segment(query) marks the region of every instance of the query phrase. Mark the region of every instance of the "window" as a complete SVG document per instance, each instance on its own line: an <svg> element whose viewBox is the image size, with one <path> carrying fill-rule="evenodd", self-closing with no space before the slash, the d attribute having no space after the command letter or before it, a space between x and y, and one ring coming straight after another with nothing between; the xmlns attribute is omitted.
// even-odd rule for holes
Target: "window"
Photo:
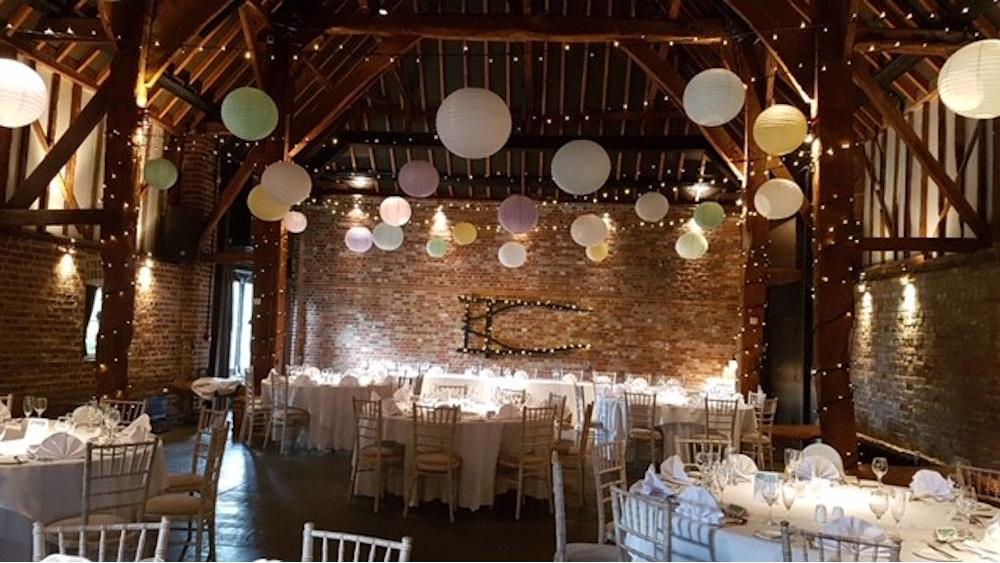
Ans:
<svg viewBox="0 0 1000 563"><path fill-rule="evenodd" d="M84 337L83 341L84 355L87 358L94 358L96 355L98 338L100 327L100 319L102 308L103 293L100 285L92 284L85 284L86 292L86 302L84 323Z"/></svg>

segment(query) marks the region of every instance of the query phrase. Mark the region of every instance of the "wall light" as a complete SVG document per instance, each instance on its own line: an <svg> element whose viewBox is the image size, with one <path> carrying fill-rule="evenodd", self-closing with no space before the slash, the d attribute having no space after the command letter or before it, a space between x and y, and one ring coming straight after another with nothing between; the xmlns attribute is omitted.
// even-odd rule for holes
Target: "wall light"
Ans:
<svg viewBox="0 0 1000 563"><path fill-rule="evenodd" d="M57 268L57 272L61 279L67 280L73 277L76 272L76 264L73 256L73 252L70 248L62 256L59 261Z"/></svg>
<svg viewBox="0 0 1000 563"><path fill-rule="evenodd" d="M448 219L441 206L439 206L433 215L431 231L433 235L442 235L448 233L449 230Z"/></svg>
<svg viewBox="0 0 1000 563"><path fill-rule="evenodd" d="M147 258L142 266L138 269L137 281L139 288L143 290L147 290L151 287L153 280L153 272L152 274L153 261L149 258Z"/></svg>

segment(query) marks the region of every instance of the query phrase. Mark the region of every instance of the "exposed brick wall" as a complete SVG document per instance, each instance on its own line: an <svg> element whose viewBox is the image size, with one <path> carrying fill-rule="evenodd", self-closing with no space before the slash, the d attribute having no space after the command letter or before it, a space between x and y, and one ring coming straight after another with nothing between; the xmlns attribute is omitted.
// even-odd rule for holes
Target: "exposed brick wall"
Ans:
<svg viewBox="0 0 1000 563"><path fill-rule="evenodd" d="M1000 451L997 447L996 428L1000 415L1000 287L1000 251L993 249L966 256L952 256L931 261L908 274L914 288L909 299L900 273L890 271L888 276L879 275L882 270L873 269L857 302L855 336L852 354L859 431L949 463L957 456L980 465L1000 468Z"/></svg>
<svg viewBox="0 0 1000 563"><path fill-rule="evenodd" d="M541 228L519 239L528 246L528 264L517 270L504 269L497 261L498 246L514 237L497 231L496 204L462 204L423 200L416 205L402 248L389 254L374 247L363 256L350 252L343 243L347 227L360 223L371 227L377 219L378 200L364 198L361 208L372 216L360 220L346 214L352 200L345 198L327 208L308 208L309 226L304 234L293 235L293 279L291 285L292 361L327 366L344 366L375 358L395 358L410 362L432 362L458 369L487 362L481 357L456 352L462 345L464 308L457 296L471 294L571 302L594 309L587 315L536 310L524 311L498 317L496 336L526 346L543 346L571 342L591 342L593 349L545 357L488 360L490 364L524 366L547 375L553 366L581 367L591 363L595 369L648 373L699 378L716 375L735 353L740 285L740 233L734 216L719 231L709 234L711 249L705 259L687 263L672 250L682 222L691 217L691 208L673 210L668 218L675 225L640 227L631 206L568 204L541 207ZM614 224L625 228L611 234L611 256L602 264L591 264L569 235L569 224L578 213L609 211ZM469 247L452 246L444 259L434 260L425 253L435 207L442 203L450 225L467 220L479 226L479 239Z"/></svg>

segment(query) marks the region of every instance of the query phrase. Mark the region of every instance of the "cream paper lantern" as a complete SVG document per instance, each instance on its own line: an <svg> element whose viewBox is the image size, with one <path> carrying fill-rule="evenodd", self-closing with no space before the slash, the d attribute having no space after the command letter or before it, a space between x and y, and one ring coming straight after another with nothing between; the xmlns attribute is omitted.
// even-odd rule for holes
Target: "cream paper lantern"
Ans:
<svg viewBox="0 0 1000 563"><path fill-rule="evenodd" d="M571 225L570 233L573 240L580 246L587 247L595 245L604 241L608 234L608 229L606 224L602 218L595 214L585 214L576 218Z"/></svg>
<svg viewBox="0 0 1000 563"><path fill-rule="evenodd" d="M260 220L269 222L281 220L289 210L289 206L273 200L260 184L251 190L247 198L247 205L252 215Z"/></svg>
<svg viewBox="0 0 1000 563"><path fill-rule="evenodd" d="M589 260L596 263L601 263L609 256L609 248L606 242L602 242L586 248L586 255Z"/></svg>
<svg viewBox="0 0 1000 563"><path fill-rule="evenodd" d="M680 257L689 260L694 260L702 257L708 251L708 241L702 234L694 231L690 231L680 236L675 243L675 250Z"/></svg>
<svg viewBox="0 0 1000 563"><path fill-rule="evenodd" d="M273 200L289 205L297 205L309 197L312 187L312 181L308 171L294 162L281 161L270 164L266 167L261 177L261 184Z"/></svg>
<svg viewBox="0 0 1000 563"><path fill-rule="evenodd" d="M370 249L373 243L373 239L372 232L366 227L360 225L349 228L345 236L345 245L352 251L358 253L365 253Z"/></svg>
<svg viewBox="0 0 1000 563"><path fill-rule="evenodd" d="M442 258L447 253L448 245L447 241L440 237L432 237L426 245L426 251L429 256L433 258Z"/></svg>
<svg viewBox="0 0 1000 563"><path fill-rule="evenodd" d="M758 213L770 220L780 220L788 218L796 214L801 208L804 202L804 195L799 187L794 181L778 178L774 178L765 182L758 188L754 198L754 206Z"/></svg>
<svg viewBox="0 0 1000 563"><path fill-rule="evenodd" d="M167 190L175 184L178 178L178 171L173 162L163 158L158 158L147 161L143 169L143 181L148 185L156 189L163 190Z"/></svg>
<svg viewBox="0 0 1000 563"><path fill-rule="evenodd" d="M393 251L399 248L404 241L404 232L401 227L390 225L386 223L379 223L372 231L374 245L381 250L386 251Z"/></svg>
<svg viewBox="0 0 1000 563"><path fill-rule="evenodd" d="M478 233L476 226L467 222L461 222L453 226L452 233L453 242L461 246L472 244L477 239Z"/></svg>
<svg viewBox="0 0 1000 563"><path fill-rule="evenodd" d="M279 115L277 106L272 98L264 91L253 87L241 87L232 91L224 98L220 111L223 123L227 129L240 139L251 141L263 139L273 132L278 123Z"/></svg>
<svg viewBox="0 0 1000 563"><path fill-rule="evenodd" d="M526 263L527 255L527 249L520 243L511 241L506 243L501 246L498 252L498 259L503 266L509 268L518 268Z"/></svg>
<svg viewBox="0 0 1000 563"><path fill-rule="evenodd" d="M736 74L720 67L702 71L693 77L686 86L683 95L683 107L688 117L694 122L703 126L720 126L730 121L738 115L742 109L745 98L745 86Z"/></svg>
<svg viewBox="0 0 1000 563"><path fill-rule="evenodd" d="M381 219L386 223L393 226L400 227L408 222L411 217L412 211L410 205L404 198L397 196L391 196L386 198L381 202L379 210Z"/></svg>
<svg viewBox="0 0 1000 563"><path fill-rule="evenodd" d="M461 157L472 159L486 158L498 152L508 140L512 127L512 120L509 108L502 98L488 89L466 87L453 92L443 100L436 114L436 131L443 145L451 152Z"/></svg>
<svg viewBox="0 0 1000 563"><path fill-rule="evenodd" d="M695 209L693 217L698 226L705 230L713 230L721 226L725 219L725 210L719 203L712 201L700 203Z"/></svg>
<svg viewBox="0 0 1000 563"><path fill-rule="evenodd" d="M606 150L601 145L589 140L579 139L568 142L558 149L551 160L551 172L553 180L561 190L572 195L582 196L591 194L601 188L610 176L611 168L611 161Z"/></svg>
<svg viewBox="0 0 1000 563"><path fill-rule="evenodd" d="M4 58L0 58L0 126L11 128L18 128L28 125L37 120L43 115L48 107L49 97L45 83L41 76L32 68L16 60Z"/></svg>
<svg viewBox="0 0 1000 563"><path fill-rule="evenodd" d="M762 111L754 122L752 131L754 140L758 146L770 155L779 156L793 152L801 146L808 133L808 123L805 116L796 107L785 104L775 104Z"/></svg>
<svg viewBox="0 0 1000 563"><path fill-rule="evenodd" d="M952 111L965 117L976 119L991 119L1000 116L1000 39L985 39L968 44L954 53L947 59L938 76L937 85L942 103Z"/></svg>
<svg viewBox="0 0 1000 563"><path fill-rule="evenodd" d="M307 217L302 213L298 211L290 211L282 218L282 223L284 227L288 232L296 234L301 233L305 230L308 224Z"/></svg>
<svg viewBox="0 0 1000 563"><path fill-rule="evenodd" d="M662 194L656 191L652 191L644 194L638 198L635 204L635 210L640 219L645 222L655 223L661 221L667 214L669 210L669 200Z"/></svg>

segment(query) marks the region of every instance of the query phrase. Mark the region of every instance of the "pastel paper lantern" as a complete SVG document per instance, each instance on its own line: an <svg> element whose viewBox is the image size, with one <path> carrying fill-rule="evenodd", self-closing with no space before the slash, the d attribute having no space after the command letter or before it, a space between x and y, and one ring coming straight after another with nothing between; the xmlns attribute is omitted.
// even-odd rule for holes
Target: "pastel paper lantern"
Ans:
<svg viewBox="0 0 1000 563"><path fill-rule="evenodd" d="M426 251L429 256L433 258L442 258L447 253L448 245L447 241L440 237L433 237L426 243Z"/></svg>
<svg viewBox="0 0 1000 563"><path fill-rule="evenodd" d="M168 189L174 185L178 178L178 171L175 165L171 161L161 158L156 158L146 162L143 171L143 182L156 189L163 190Z"/></svg>
<svg viewBox="0 0 1000 563"><path fill-rule="evenodd" d="M804 141L808 132L808 123L805 116L796 107L785 104L776 104L769 107L760 113L754 123L752 132L755 143L768 154L778 156L790 153L798 149Z"/></svg>
<svg viewBox="0 0 1000 563"><path fill-rule="evenodd" d="M398 172L397 181L402 191L409 196L419 198L425 198L434 194L438 187L440 178L437 169L427 161L419 160L414 160L403 165Z"/></svg>
<svg viewBox="0 0 1000 563"><path fill-rule="evenodd" d="M723 125L737 116L743 108L745 97L745 86L737 75L727 69L713 68L702 71L694 76L686 85L683 95L683 107L688 117L697 124L710 127Z"/></svg>
<svg viewBox="0 0 1000 563"><path fill-rule="evenodd" d="M642 221L653 223L663 220L666 216L669 210L669 200L662 194L656 191L652 191L644 194L638 198L635 204L635 209L636 213Z"/></svg>
<svg viewBox="0 0 1000 563"><path fill-rule="evenodd" d="M565 144L556 151L551 162L551 172L553 180L560 189L569 194L582 196L590 194L601 188L607 180L611 171L611 161L605 149L595 142L588 140L574 140Z"/></svg>
<svg viewBox="0 0 1000 563"><path fill-rule="evenodd" d="M452 92L442 102L436 114L436 128L438 136L444 146L451 152L461 157L472 159L486 158L498 152L508 140L512 127L512 120L509 108L502 98L488 89L466 87Z"/></svg>
<svg viewBox="0 0 1000 563"><path fill-rule="evenodd" d="M595 214L585 214L576 218L571 225L570 231L572 239L579 245L585 247L589 247L603 242L607 236L608 232L607 226L602 218Z"/></svg>
<svg viewBox="0 0 1000 563"><path fill-rule="evenodd" d="M290 211L282 218L282 223L284 227L288 232L296 234L303 232L306 228L308 224L307 217L302 213L298 211Z"/></svg>
<svg viewBox="0 0 1000 563"><path fill-rule="evenodd" d="M952 111L965 117L976 119L991 119L1000 116L1000 39L987 39L973 42L956 51L947 59L938 76L937 87L942 103Z"/></svg>
<svg viewBox="0 0 1000 563"><path fill-rule="evenodd" d="M308 171L294 162L280 161L271 164L266 167L261 177L261 184L272 199L290 205L298 205L310 196L312 185L312 181Z"/></svg>
<svg viewBox="0 0 1000 563"><path fill-rule="evenodd" d="M410 205L404 198L397 196L391 196L384 199L381 203L379 209L380 216L382 220L389 225L399 227L407 223L411 217L412 211Z"/></svg>
<svg viewBox="0 0 1000 563"><path fill-rule="evenodd" d="M264 186L258 185L249 192L247 199L247 205L252 215L256 218L260 220L269 222L281 220L289 210L289 206L273 200L262 187Z"/></svg>
<svg viewBox="0 0 1000 563"><path fill-rule="evenodd" d="M19 128L30 124L40 118L48 108L49 96L44 80L34 69L16 60L4 58L0 58L0 126L11 128Z"/></svg>
<svg viewBox="0 0 1000 563"><path fill-rule="evenodd" d="M718 203L713 201L701 202L695 209L694 214L694 219L698 226L705 230L713 230L721 226L725 219L725 209Z"/></svg>
<svg viewBox="0 0 1000 563"><path fill-rule="evenodd" d="M689 231L678 238L675 244L675 250L680 257L689 260L694 260L702 257L708 251L708 241L700 232Z"/></svg>
<svg viewBox="0 0 1000 563"><path fill-rule="evenodd" d="M455 243L461 246L472 244L477 239L478 233L476 226L467 222L462 222L455 225L452 230L452 238Z"/></svg>
<svg viewBox="0 0 1000 563"><path fill-rule="evenodd" d="M602 242L586 248L586 255L589 260L596 263L601 263L609 256L609 248L606 242Z"/></svg>
<svg viewBox="0 0 1000 563"><path fill-rule="evenodd" d="M778 178L774 178L765 182L758 188L754 198L754 206L758 213L770 220L780 220L788 218L794 215L801 209L804 202L804 195L799 187L794 181Z"/></svg>
<svg viewBox="0 0 1000 563"><path fill-rule="evenodd" d="M402 244L404 240L404 233L402 228L385 223L380 223L374 227L372 232L374 245L381 250L386 251L393 251L399 248Z"/></svg>
<svg viewBox="0 0 1000 563"><path fill-rule="evenodd" d="M527 249L520 243L512 241L502 245L498 251L498 257L499 261L504 267L511 268L518 268L524 265L527 259Z"/></svg>
<svg viewBox="0 0 1000 563"><path fill-rule="evenodd" d="M372 232L366 227L360 225L349 228L345 236L345 243L350 250L357 253L365 253L370 249L373 243L373 239Z"/></svg>
<svg viewBox="0 0 1000 563"><path fill-rule="evenodd" d="M225 97L221 106L221 117L226 128L238 138L249 141L261 140L271 134L277 126L279 116L278 109L273 99L265 91L251 87L242 87L234 90Z"/></svg>
<svg viewBox="0 0 1000 563"><path fill-rule="evenodd" d="M539 213L535 202L527 196L515 194L505 199L498 208L498 219L501 226L511 234L525 234L536 227L539 217Z"/></svg>

